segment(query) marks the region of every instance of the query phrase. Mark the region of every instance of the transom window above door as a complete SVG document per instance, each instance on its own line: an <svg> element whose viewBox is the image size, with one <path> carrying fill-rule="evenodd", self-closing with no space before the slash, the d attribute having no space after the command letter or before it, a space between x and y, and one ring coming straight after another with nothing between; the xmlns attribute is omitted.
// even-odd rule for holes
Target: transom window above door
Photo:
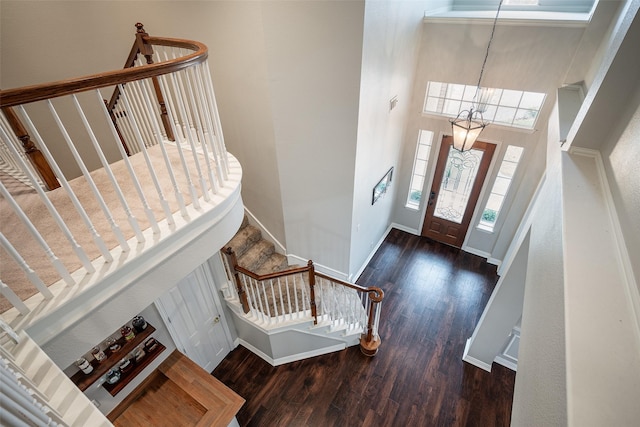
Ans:
<svg viewBox="0 0 640 427"><path fill-rule="evenodd" d="M487 92L491 93L482 113L485 121L499 125L524 129L534 129L540 111L546 98L546 94L541 93L495 88L486 88ZM460 111L470 109L477 90L476 86L429 81L427 87L423 112L429 114L435 114L450 117L456 117Z"/></svg>

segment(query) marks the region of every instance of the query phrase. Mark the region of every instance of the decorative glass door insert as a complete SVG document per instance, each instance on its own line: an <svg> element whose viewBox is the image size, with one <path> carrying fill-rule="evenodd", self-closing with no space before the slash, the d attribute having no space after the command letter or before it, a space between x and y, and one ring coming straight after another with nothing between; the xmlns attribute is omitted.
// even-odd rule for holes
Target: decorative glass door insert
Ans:
<svg viewBox="0 0 640 427"><path fill-rule="evenodd" d="M445 170L443 175L435 209L434 216L440 218L459 224L461 224L475 181L484 152L477 149L472 149L462 153L451 146L447 157Z"/></svg>
<svg viewBox="0 0 640 427"><path fill-rule="evenodd" d="M421 235L457 247L461 247L466 234L496 146L492 144L477 140L472 149L462 153L452 147L452 138L444 135L439 151L431 189L422 228Z"/></svg>

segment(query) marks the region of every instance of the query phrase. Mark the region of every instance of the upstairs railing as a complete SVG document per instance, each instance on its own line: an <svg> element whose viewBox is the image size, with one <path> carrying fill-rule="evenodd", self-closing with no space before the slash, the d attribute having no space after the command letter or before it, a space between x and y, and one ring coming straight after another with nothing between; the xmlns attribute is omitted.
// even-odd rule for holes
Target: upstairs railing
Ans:
<svg viewBox="0 0 640 427"><path fill-rule="evenodd" d="M0 198L3 214L0 255L5 256L0 291L23 314L29 311L20 301L26 299L14 288L32 285L46 299L53 297L46 287L59 280L75 286L83 277L72 273L82 268L89 275L97 270L91 261L100 258L105 264L114 261L113 250L118 249L120 254L130 253L130 238L147 248L163 234L175 231L177 211L187 223L196 215L220 202L220 191L229 186L230 162L235 161L226 151L207 60L207 47L200 42L149 36L138 23L136 39L124 69L44 84L0 91ZM33 190L13 191L11 176L28 181Z"/></svg>
<svg viewBox="0 0 640 427"><path fill-rule="evenodd" d="M233 250L228 247L223 249L225 265L230 280L234 281L235 287L232 291L232 299L237 299L242 306L244 313L258 323L269 327L283 325L291 321L312 319L315 325L325 324L335 329L341 329L348 333L361 333L360 342L361 351L368 356L375 356L381 342L378 330L379 326L381 305L384 295L382 289L375 287L365 287L335 279L321 273L316 272L312 260L306 266L288 269L283 271L264 275L258 275L238 265L237 258Z"/></svg>

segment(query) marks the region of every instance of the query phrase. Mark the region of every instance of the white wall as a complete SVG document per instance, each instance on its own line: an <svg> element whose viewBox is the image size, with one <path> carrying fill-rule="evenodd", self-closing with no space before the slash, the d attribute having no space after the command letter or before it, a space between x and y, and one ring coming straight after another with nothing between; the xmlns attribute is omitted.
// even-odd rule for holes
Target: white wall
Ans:
<svg viewBox="0 0 640 427"><path fill-rule="evenodd" d="M355 156L364 6L364 1L342 2L263 2L264 49L267 55L269 92L277 155L277 168L282 195L282 208L285 225L287 252L344 272L348 270Z"/></svg>
<svg viewBox="0 0 640 427"><path fill-rule="evenodd" d="M564 313L564 262L562 232L562 184L560 160L561 154L559 146L549 143L546 179L534 212L530 235L529 259L527 269L518 360L518 370L514 392L511 423L515 426L539 425L552 426L567 426L567 400ZM551 123L548 140L553 141L559 137L559 125Z"/></svg>
<svg viewBox="0 0 640 427"><path fill-rule="evenodd" d="M361 77L353 203L353 216L351 226L351 245L349 274L353 275L362 267L373 247L381 238L390 223L397 191L398 168L406 122L411 102L418 47L421 33L425 2L399 0L386 2L370 1L366 3ZM390 167L394 167L392 184L387 193L372 206L372 190ZM398 105L390 111L390 99L397 95Z"/></svg>
<svg viewBox="0 0 640 427"><path fill-rule="evenodd" d="M640 159L640 81L636 86L636 91L629 104L628 112L631 116L627 123L621 123L622 129L612 133L612 139L606 142L602 150L603 160L616 209L623 233L626 248L631 257L631 265L639 293L640 291L640 241L640 222L637 217L640 210L640 176L637 165ZM636 314L640 321L640 313Z"/></svg>

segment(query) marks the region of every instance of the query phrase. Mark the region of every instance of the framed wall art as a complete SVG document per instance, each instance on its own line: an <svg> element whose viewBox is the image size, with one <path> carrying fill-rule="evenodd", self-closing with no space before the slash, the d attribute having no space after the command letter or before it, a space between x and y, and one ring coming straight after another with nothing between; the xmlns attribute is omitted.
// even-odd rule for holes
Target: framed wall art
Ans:
<svg viewBox="0 0 640 427"><path fill-rule="evenodd" d="M391 184L393 171L393 167L391 167L378 183L377 183L373 189L372 198L372 205L374 204L384 195Z"/></svg>

